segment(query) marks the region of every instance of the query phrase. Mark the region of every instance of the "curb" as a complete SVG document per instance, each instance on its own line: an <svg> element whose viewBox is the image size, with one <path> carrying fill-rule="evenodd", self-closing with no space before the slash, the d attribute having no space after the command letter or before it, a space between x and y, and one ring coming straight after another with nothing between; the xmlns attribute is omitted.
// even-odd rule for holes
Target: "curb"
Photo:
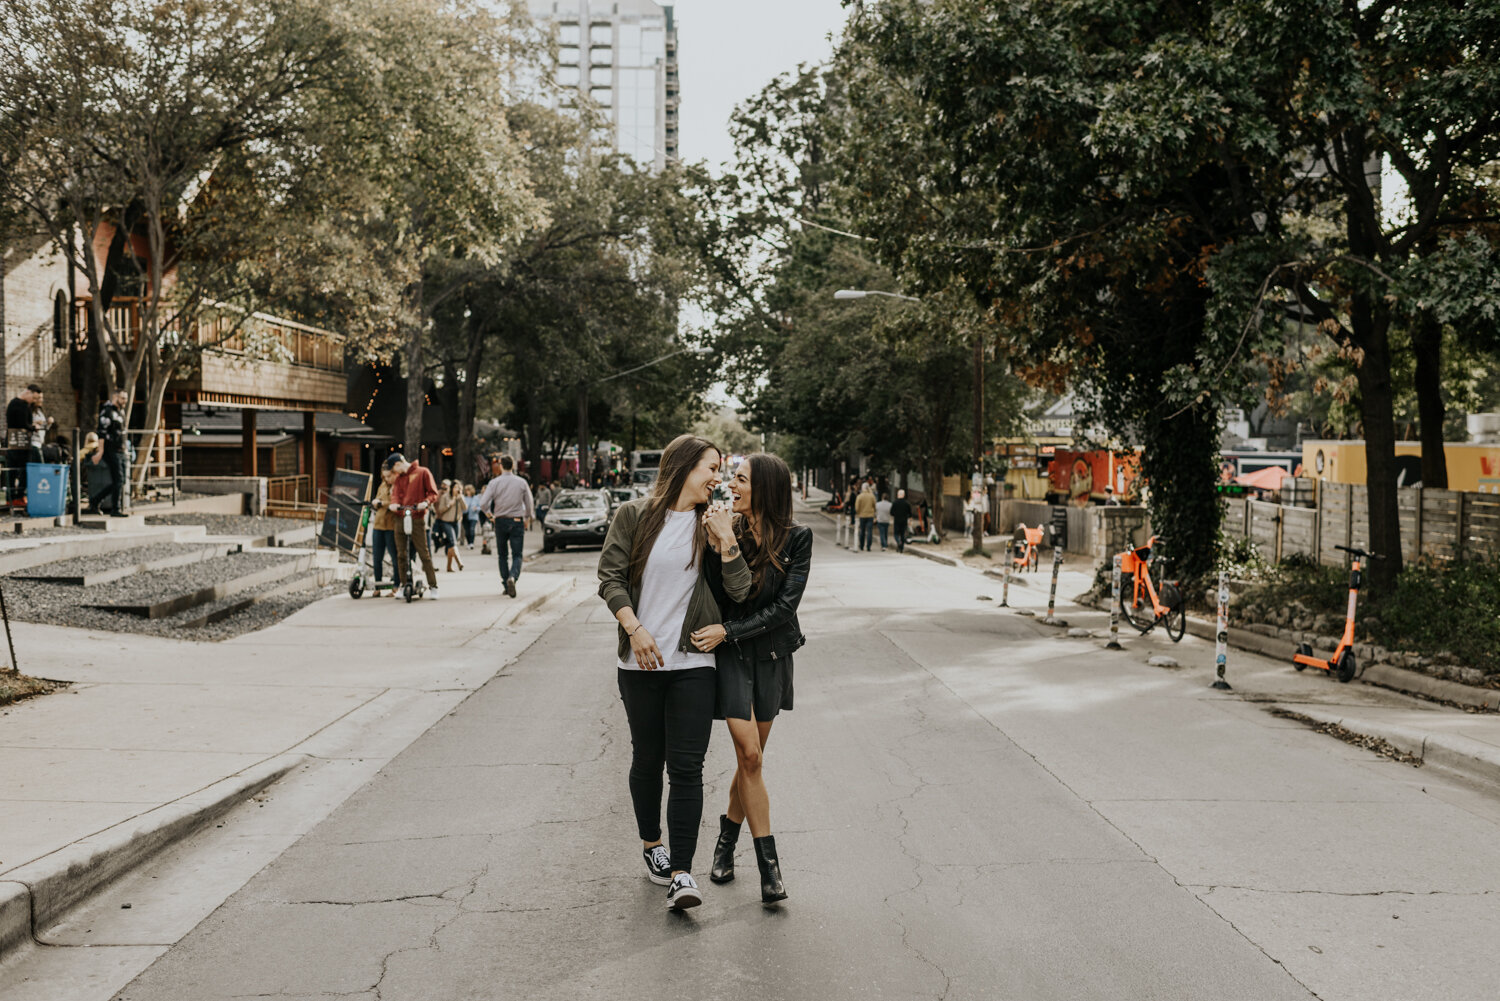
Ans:
<svg viewBox="0 0 1500 1001"><path fill-rule="evenodd" d="M571 591L571 580L563 580L549 590L540 593L514 608L513 614L503 615L497 624L508 626L514 625L524 616L542 607L550 601Z"/></svg>
<svg viewBox="0 0 1500 1001"><path fill-rule="evenodd" d="M1432 677L1421 673L1385 664L1371 664L1363 669L1358 680L1409 694L1414 694L1492 711L1500 707L1500 690L1479 688ZM1290 661L1297 645L1287 640L1269 637L1232 626L1228 629L1230 645L1275 659ZM1188 615L1187 631L1196 637L1214 640L1214 623Z"/></svg>
<svg viewBox="0 0 1500 1001"><path fill-rule="evenodd" d="M1431 764L1488 783L1500 784L1500 748L1457 734L1433 733L1398 724L1377 723L1362 719L1348 717L1301 703L1281 707L1319 722L1338 725L1362 735L1382 739L1400 750L1418 757L1425 764Z"/></svg>
<svg viewBox="0 0 1500 1001"><path fill-rule="evenodd" d="M58 920L67 910L162 850L184 839L310 759L303 754L283 754L269 759L189 795L149 811L0 875L0 958Z"/></svg>
<svg viewBox="0 0 1500 1001"><path fill-rule="evenodd" d="M936 553L924 551L908 544L905 552L910 555L952 567L962 567L966 566L961 561Z"/></svg>

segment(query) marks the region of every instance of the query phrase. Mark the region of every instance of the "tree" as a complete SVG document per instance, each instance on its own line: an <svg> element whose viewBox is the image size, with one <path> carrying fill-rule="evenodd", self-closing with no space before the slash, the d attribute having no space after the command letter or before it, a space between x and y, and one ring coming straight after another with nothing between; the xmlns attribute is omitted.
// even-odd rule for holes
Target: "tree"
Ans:
<svg viewBox="0 0 1500 1001"><path fill-rule="evenodd" d="M1240 395L1253 377L1253 359L1278 356L1288 295L1357 366L1359 400L1370 459L1371 539L1390 559L1371 568L1375 584L1388 584L1400 566L1395 490L1391 332L1394 270L1442 219L1443 198L1423 195L1423 180L1446 192L1444 170L1474 168L1493 154L1494 60L1487 56L1496 4L1341 4L1320 0L1272 8L1253 2L1115 4L1108 0L992 5L969 0L901 1L858 16L842 56L862 76L851 76L857 136L863 137L854 186L865 193L863 219L887 260L924 283L962 280L1007 329L1007 345L1020 370L1039 383L1081 382L1103 424L1143 443L1154 508L1190 573L1207 568L1217 516L1209 474L1221 401ZM1418 216L1412 223L1388 228L1381 215L1371 167L1382 153L1406 164ZM910 147L925 151L924 170L883 152Z"/></svg>
<svg viewBox="0 0 1500 1001"><path fill-rule="evenodd" d="M746 416L752 428L791 437L796 458L807 465L835 465L852 451L865 454L893 470L919 469L935 507L940 507L943 475L968 470L976 438L987 440L1019 418L1014 382L1002 365L987 367L982 390L989 405L977 426L974 417L974 351L989 354L991 329L962 296L937 294L917 305L880 298L856 303L833 300L836 289L853 288L892 292L902 287L896 276L869 253L874 242L849 231L846 188L839 182L847 115L845 79L827 68L804 66L782 75L736 110L731 126L738 152L734 171L704 192L712 208L709 255L721 328L716 343L725 356L729 380L747 402Z"/></svg>
<svg viewBox="0 0 1500 1001"><path fill-rule="evenodd" d="M17 0L0 15L0 159L8 165L0 180L0 200L21 228L44 234L84 278L90 301L90 331L112 363L105 378L134 395L138 381L145 378L146 427L158 427L167 383L201 350L239 332L254 305L256 289L272 272L279 225L325 196L298 168L312 159L303 142L307 103L338 66L344 34L337 14L305 0L157 4L108 0ZM121 328L111 307L121 297L135 300L132 324Z"/></svg>

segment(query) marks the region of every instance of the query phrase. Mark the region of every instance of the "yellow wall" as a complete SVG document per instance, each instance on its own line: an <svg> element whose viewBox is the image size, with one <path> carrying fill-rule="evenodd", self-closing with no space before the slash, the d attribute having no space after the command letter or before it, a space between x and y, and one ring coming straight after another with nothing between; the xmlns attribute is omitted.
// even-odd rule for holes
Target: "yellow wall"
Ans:
<svg viewBox="0 0 1500 1001"><path fill-rule="evenodd" d="M1362 484L1366 482L1367 470L1364 441L1309 440L1303 443L1303 476L1339 483ZM1449 442L1445 447L1449 483L1448 489L1470 492L1500 493L1500 446ZM1397 442L1396 456L1421 457L1421 445L1414 442ZM1322 454L1322 470L1318 468L1318 453Z"/></svg>

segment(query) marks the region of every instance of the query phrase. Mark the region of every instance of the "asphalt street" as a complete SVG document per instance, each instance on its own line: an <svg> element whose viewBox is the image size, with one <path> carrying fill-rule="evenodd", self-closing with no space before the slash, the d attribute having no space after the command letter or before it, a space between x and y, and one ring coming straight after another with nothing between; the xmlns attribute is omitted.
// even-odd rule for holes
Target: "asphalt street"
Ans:
<svg viewBox="0 0 1500 1001"><path fill-rule="evenodd" d="M796 709L776 721L765 768L789 900L776 909L761 906L747 837L740 850L741 878L721 888L703 878L734 757L723 729L714 734L697 867L706 903L685 915L666 912L663 889L645 880L626 787L630 743L614 682L612 620L599 600L585 596L513 663L422 736L118 994L129 1001L203 1001L245 997L410 999L571 998L962 999L1487 999L1496 995L1492 948L1500 923L1500 805L1488 792L1372 755L1145 664L1145 654L1111 654L994 606L995 586L976 574L892 554L853 554L833 546L819 518L811 584L801 614L809 645L797 655ZM596 553L568 551L534 563L591 579Z"/></svg>

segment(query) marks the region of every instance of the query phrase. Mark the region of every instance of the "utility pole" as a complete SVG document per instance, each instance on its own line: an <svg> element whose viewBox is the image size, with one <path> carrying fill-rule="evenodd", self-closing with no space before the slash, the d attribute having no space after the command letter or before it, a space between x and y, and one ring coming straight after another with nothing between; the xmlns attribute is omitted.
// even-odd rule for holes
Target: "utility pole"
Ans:
<svg viewBox="0 0 1500 1001"><path fill-rule="evenodd" d="M986 490L984 479L983 451L984 401L984 366L982 329L977 329L974 336L973 439L973 460L974 468L971 484L971 504L976 493L984 494ZM976 509L973 514L971 550L977 555L983 551L984 525L984 514Z"/></svg>

